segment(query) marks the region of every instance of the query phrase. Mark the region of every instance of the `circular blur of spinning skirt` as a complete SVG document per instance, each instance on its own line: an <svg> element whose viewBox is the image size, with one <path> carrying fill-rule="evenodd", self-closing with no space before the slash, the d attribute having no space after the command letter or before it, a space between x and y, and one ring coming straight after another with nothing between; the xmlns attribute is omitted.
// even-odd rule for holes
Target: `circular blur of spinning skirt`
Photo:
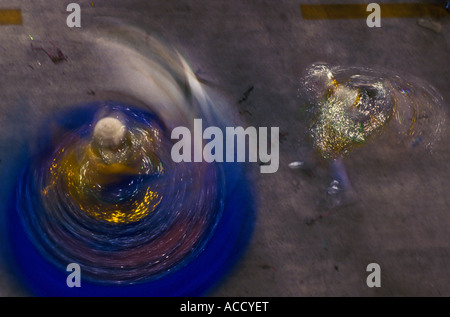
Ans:
<svg viewBox="0 0 450 317"><path fill-rule="evenodd" d="M33 155L19 179L8 217L11 264L26 288L36 295L125 296L186 296L201 295L214 285L244 250L252 231L253 223L253 207L249 185L238 164L176 163L171 159L172 139L161 118L154 113L135 108L130 105L110 101L78 106L54 119L67 132L40 138L48 141ZM77 263L81 266L82 287L75 289L66 286L66 268L69 263ZM210 268L205 275L204 267Z"/></svg>

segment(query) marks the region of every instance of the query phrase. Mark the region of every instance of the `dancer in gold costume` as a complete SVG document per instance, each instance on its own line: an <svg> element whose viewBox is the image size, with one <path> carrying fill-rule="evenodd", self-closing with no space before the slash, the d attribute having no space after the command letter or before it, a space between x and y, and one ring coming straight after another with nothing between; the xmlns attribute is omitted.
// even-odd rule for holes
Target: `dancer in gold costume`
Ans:
<svg viewBox="0 0 450 317"><path fill-rule="evenodd" d="M443 119L441 103L443 98L431 87L423 84L411 84L398 76L377 72L362 68L353 68L331 67L326 64L312 64L307 71L302 84L309 106L308 110L312 115L308 135L312 141L315 151L320 157L329 161L332 179L327 189L327 207L331 208L355 202L356 196L347 174L343 159L352 149L365 143L380 132L387 126L393 126L391 130L395 131L394 137L410 143L413 147L421 142L428 148L437 139L443 126ZM295 168L309 168L306 162L292 162L288 167Z"/></svg>
<svg viewBox="0 0 450 317"><path fill-rule="evenodd" d="M127 128L118 116L107 116L99 120L96 124L90 139L77 142L76 146L59 155L60 161L55 160L50 173L52 179L49 186L44 191L44 195L51 191L51 187L59 182L66 182L68 191L73 199L84 212L95 219L117 224L135 222L143 218L155 209L163 198L149 187L143 191L143 195L138 191L133 192L131 183L136 182L138 176L160 175L163 171L162 163L156 155L159 137L156 129L146 129L139 127ZM115 186L119 190L114 190Z"/></svg>

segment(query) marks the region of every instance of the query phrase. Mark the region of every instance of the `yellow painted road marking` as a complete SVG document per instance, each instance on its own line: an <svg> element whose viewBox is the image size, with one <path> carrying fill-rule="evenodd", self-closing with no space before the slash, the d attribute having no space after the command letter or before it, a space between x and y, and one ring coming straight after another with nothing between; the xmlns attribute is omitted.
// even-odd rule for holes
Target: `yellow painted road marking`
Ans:
<svg viewBox="0 0 450 317"><path fill-rule="evenodd" d="M0 25L21 25L22 23L22 17L21 10L19 9L0 9Z"/></svg>
<svg viewBox="0 0 450 317"><path fill-rule="evenodd" d="M367 4L321 4L317 5L300 5L303 19L307 20L326 19L357 19L366 18L371 12L367 12ZM381 18L407 18L430 17L449 17L450 15L442 5L419 3L405 3L385 4L379 3L381 11Z"/></svg>

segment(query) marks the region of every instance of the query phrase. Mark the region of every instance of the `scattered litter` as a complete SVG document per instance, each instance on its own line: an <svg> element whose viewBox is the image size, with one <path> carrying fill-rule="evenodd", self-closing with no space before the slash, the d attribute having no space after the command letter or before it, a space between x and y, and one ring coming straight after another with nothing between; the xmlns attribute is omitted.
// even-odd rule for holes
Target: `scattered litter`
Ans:
<svg viewBox="0 0 450 317"><path fill-rule="evenodd" d="M56 53L53 53L41 46L36 46L31 43L31 47L33 51L41 51L45 52L47 56L51 59L54 64L57 64L64 61L67 61L67 56L65 56L61 49L58 48L53 42L50 41L48 42L52 45L54 50L56 50Z"/></svg>
<svg viewBox="0 0 450 317"><path fill-rule="evenodd" d="M238 101L239 105L240 104L247 100L251 92L253 91L254 87L253 85L251 86L244 92L242 96Z"/></svg>
<svg viewBox="0 0 450 317"><path fill-rule="evenodd" d="M289 163L288 166L290 169L298 169L304 166L304 162L299 161L296 161Z"/></svg>

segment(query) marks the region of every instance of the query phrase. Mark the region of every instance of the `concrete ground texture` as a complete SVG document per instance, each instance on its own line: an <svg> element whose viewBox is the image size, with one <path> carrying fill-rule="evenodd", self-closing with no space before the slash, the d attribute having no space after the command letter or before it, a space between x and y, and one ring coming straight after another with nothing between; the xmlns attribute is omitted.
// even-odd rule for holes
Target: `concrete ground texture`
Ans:
<svg viewBox="0 0 450 317"><path fill-rule="evenodd" d="M324 165L311 174L288 168L290 162L303 160L309 147L304 137L308 125L300 110L305 102L299 94L301 77L308 66L318 61L338 66L362 66L388 70L403 76L417 77L433 86L443 97L443 114L448 124L450 109L450 16L438 18L441 30L437 32L419 25L418 18L384 18L381 13L381 28L368 28L365 19L308 20L302 19L301 4L370 3L356 0L282 0L278 1L220 0L207 1L189 0L146 1L142 0L80 0L82 28L68 28L66 7L71 1L50 0L46 1L0 0L0 8L20 8L24 22L20 25L0 25L0 130L0 167L4 183L12 181L7 169L17 153L17 148L34 129L33 122L67 105L94 99L89 92L95 83L108 77L92 60L104 58L83 42L82 32L95 28L97 19L111 17L138 25L150 33L158 34L182 53L200 78L228 97L233 108L246 125L258 127L280 127L280 169L274 174L260 174L258 164L246 164L255 184L257 215L253 236L243 257L221 283L211 291L210 296L300 297L311 296L450 296L450 158L449 129L444 129L431 152L424 149L397 146L386 136L353 151L345 160L349 176L358 196L357 203L328 212L319 205L329 181ZM53 41L71 60L56 66L45 54L38 54L30 49L30 37L44 42ZM24 294L0 269L0 296L12 296ZM381 269L381 287L368 288L366 267L371 263L378 263ZM11 108L18 100L34 106L29 109ZM6 199L7 193L2 189L0 199Z"/></svg>

